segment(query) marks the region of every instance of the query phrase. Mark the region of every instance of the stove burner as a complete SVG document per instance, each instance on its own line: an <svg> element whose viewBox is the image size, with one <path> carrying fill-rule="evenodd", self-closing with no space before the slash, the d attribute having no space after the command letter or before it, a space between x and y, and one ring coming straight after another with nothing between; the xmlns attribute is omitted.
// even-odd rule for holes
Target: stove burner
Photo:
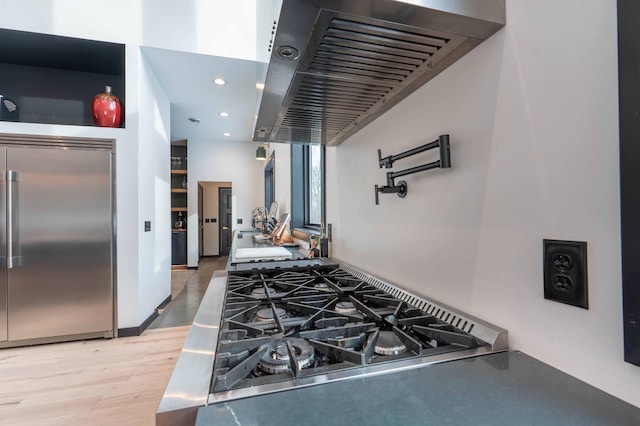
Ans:
<svg viewBox="0 0 640 426"><path fill-rule="evenodd" d="M256 314L256 320L259 321L270 321L274 319L273 310L270 308L260 309ZM276 313L279 319L280 318L284 318L287 316L287 312L283 309L279 308L276 308Z"/></svg>
<svg viewBox="0 0 640 426"><path fill-rule="evenodd" d="M407 348L404 344L393 331L380 331L374 350L374 353L381 355L398 355L407 352Z"/></svg>
<svg viewBox="0 0 640 426"><path fill-rule="evenodd" d="M265 298L268 296L274 295L277 291L271 287L267 287L267 291L266 293L264 287L257 287L259 288L255 288L251 291L251 295L257 297L261 298Z"/></svg>
<svg viewBox="0 0 640 426"><path fill-rule="evenodd" d="M358 311L357 310L352 302L347 301L344 301L336 303L335 307L335 311L338 313L345 314L355 313Z"/></svg>
<svg viewBox="0 0 640 426"><path fill-rule="evenodd" d="M266 373L275 374L286 372L291 370L289 353L287 347L286 342L290 343L295 353L295 358L300 369L308 367L313 364L314 356L314 351L312 346L306 340L299 338L286 338L281 340L272 342L272 346L263 356L258 364L259 368Z"/></svg>
<svg viewBox="0 0 640 426"><path fill-rule="evenodd" d="M229 272L223 318L214 368L212 389L219 397L224 392L237 389L250 394L255 389L297 386L307 383L293 378L323 377L313 384L323 381L334 372L339 373L337 377L358 376L358 367L373 366L372 371L388 371L386 366L395 362L418 365L418 358L434 356L449 358L446 354L475 348L485 344L469 332L474 325L458 319L456 324L463 324L460 328L452 323L456 317L445 316L433 307L418 308L409 294L399 290L395 296L378 287L384 285L359 278L336 265L317 265L313 267L278 268Z"/></svg>

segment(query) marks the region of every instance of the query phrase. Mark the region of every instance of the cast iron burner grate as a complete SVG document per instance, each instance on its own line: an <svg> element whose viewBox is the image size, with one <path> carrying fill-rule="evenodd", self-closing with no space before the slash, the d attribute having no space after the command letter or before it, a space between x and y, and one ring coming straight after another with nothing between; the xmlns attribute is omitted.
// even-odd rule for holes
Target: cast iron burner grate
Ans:
<svg viewBox="0 0 640 426"><path fill-rule="evenodd" d="M211 391L218 392L278 382L415 357L421 357L479 347L485 343L474 336L411 304L392 295L335 265L321 265L301 268L229 272L222 327L219 338Z"/></svg>

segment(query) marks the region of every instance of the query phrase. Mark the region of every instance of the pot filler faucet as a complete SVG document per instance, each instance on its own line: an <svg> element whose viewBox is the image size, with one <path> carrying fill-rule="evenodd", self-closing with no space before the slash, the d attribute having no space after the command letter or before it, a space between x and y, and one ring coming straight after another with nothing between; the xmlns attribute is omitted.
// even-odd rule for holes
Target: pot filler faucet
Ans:
<svg viewBox="0 0 640 426"><path fill-rule="evenodd" d="M404 198L407 193L407 184L404 180L395 185L395 179L399 177L436 168L451 168L449 135L441 135L438 139L432 142L399 154L382 158L381 150L378 149L379 167L392 168L395 161L435 148L439 148L440 159L434 162L395 172L387 172L387 185L380 187L375 184L375 204L379 205L379 193L396 193L400 198Z"/></svg>

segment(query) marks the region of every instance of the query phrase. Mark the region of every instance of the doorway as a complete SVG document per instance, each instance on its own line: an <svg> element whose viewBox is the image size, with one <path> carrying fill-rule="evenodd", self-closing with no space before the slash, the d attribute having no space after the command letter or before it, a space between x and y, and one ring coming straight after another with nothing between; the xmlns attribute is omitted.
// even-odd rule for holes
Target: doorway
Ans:
<svg viewBox="0 0 640 426"><path fill-rule="evenodd" d="M200 258L212 256L223 256L228 255L228 251L225 252L220 240L221 236L227 233L231 236L231 216L232 212L231 199L231 190L232 186L231 182L214 182L200 181L198 184L198 219L199 227L198 238L199 254ZM228 210L228 218L222 218L220 213L223 202L221 202L221 188L228 188L229 192L229 196L228 207L225 207L225 211ZM222 229L226 227L229 229Z"/></svg>

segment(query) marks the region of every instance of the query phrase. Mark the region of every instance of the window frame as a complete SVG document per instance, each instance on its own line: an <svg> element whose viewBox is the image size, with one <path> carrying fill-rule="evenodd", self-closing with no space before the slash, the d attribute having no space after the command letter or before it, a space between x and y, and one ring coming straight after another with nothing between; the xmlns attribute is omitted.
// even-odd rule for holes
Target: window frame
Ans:
<svg viewBox="0 0 640 426"><path fill-rule="evenodd" d="M310 193L309 189L310 179L311 161L310 150L311 144L291 144L291 213L292 227L295 229L313 233L319 233L326 216L326 208L325 155L325 146L320 143L321 192L321 205L320 209L321 223L312 223L310 220Z"/></svg>
<svg viewBox="0 0 640 426"><path fill-rule="evenodd" d="M264 171L265 195L265 208L269 211L272 202L275 201L275 152L272 153L265 166Z"/></svg>

